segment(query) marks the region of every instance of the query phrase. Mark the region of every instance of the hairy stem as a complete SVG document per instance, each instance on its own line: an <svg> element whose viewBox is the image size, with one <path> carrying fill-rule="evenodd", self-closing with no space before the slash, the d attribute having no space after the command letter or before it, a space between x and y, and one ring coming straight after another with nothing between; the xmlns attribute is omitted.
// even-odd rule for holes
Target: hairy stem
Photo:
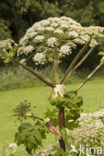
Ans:
<svg viewBox="0 0 104 156"><path fill-rule="evenodd" d="M76 71L79 66L83 63L93 50L95 48L91 48L85 55L74 68L68 73L68 77L67 78L72 75L73 72Z"/></svg>
<svg viewBox="0 0 104 156"><path fill-rule="evenodd" d="M56 45L55 44L54 51L54 65L55 77L55 81L57 85L59 82L59 68L58 57L58 53ZM60 131L65 125L65 121L64 110L59 110L59 123ZM65 144L63 139L62 136L59 140L60 148L62 148L65 152Z"/></svg>
<svg viewBox="0 0 104 156"><path fill-rule="evenodd" d="M61 130L63 127L65 127L65 120L64 115L65 117L64 113L64 109L62 110L60 110L59 113L59 125Z"/></svg>
<svg viewBox="0 0 104 156"><path fill-rule="evenodd" d="M59 123L60 131L64 126L65 128L65 119L64 108L63 110L59 110ZM65 148L65 144L63 138L59 140L60 147L65 151L66 149Z"/></svg>
<svg viewBox="0 0 104 156"><path fill-rule="evenodd" d="M53 88L54 86L55 88L55 84L52 82L47 78L42 75L36 71L35 71L27 66L20 63L20 62L13 58L11 58L11 60L12 62L21 66L28 71L34 75L43 82L47 85Z"/></svg>
<svg viewBox="0 0 104 156"><path fill-rule="evenodd" d="M77 88L76 91L77 91L81 88L82 88L85 83L98 71L102 66L101 62L88 76Z"/></svg>
<svg viewBox="0 0 104 156"><path fill-rule="evenodd" d="M31 117L31 118L40 120L46 122L46 124L50 132L51 132L57 137L59 141L62 140L63 140L60 132L57 128L53 126L49 120L47 121L45 121L45 119L38 117L32 114L25 114L25 117Z"/></svg>
<svg viewBox="0 0 104 156"><path fill-rule="evenodd" d="M77 61L82 55L86 50L88 47L90 43L91 39L91 37L89 41L86 45L85 43L85 45L79 52L74 59L68 68L63 78L60 83L63 84L61 83L65 83L64 82L67 78L69 73L72 69Z"/></svg>

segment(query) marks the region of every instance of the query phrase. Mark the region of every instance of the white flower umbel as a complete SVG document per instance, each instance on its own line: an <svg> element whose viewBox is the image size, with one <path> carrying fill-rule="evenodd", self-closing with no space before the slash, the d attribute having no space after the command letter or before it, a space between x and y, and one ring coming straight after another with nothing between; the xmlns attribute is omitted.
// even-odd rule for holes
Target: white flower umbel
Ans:
<svg viewBox="0 0 104 156"><path fill-rule="evenodd" d="M38 53L33 57L33 61L34 61L36 65L43 64L41 65L45 64L46 59L45 58L45 54L43 53Z"/></svg>
<svg viewBox="0 0 104 156"><path fill-rule="evenodd" d="M100 142L100 146L103 146L104 144L104 109L101 110L97 111L98 112L90 113L83 113L81 114L79 119L78 120L78 121L80 125L79 127L73 130L71 136L72 134L73 139L75 139L75 144L78 145L78 144L85 145L89 144L90 147L91 145L91 147L96 144L97 144L98 147ZM97 139L98 137L99 141Z"/></svg>
<svg viewBox="0 0 104 156"><path fill-rule="evenodd" d="M41 23L43 26L49 25L51 23L47 20L42 20Z"/></svg>
<svg viewBox="0 0 104 156"><path fill-rule="evenodd" d="M26 59L22 59L21 61L20 59L20 63L24 65L26 65Z"/></svg>
<svg viewBox="0 0 104 156"><path fill-rule="evenodd" d="M54 28L52 27L46 27L46 29L44 30L50 31L54 31Z"/></svg>
<svg viewBox="0 0 104 156"><path fill-rule="evenodd" d="M37 35L37 32L30 32L32 33L28 33L28 38L31 38Z"/></svg>
<svg viewBox="0 0 104 156"><path fill-rule="evenodd" d="M17 55L23 54L24 52L25 55L29 55L27 54L33 51L33 46L30 45L25 47L20 47L17 52Z"/></svg>
<svg viewBox="0 0 104 156"><path fill-rule="evenodd" d="M70 31L72 32L69 32L69 38L70 36L75 38L78 37L78 33L74 31Z"/></svg>
<svg viewBox="0 0 104 156"><path fill-rule="evenodd" d="M43 35L39 35L35 37L34 40L34 41L38 42L42 42L44 40L44 36Z"/></svg>
<svg viewBox="0 0 104 156"><path fill-rule="evenodd" d="M81 40L83 39L77 38L73 40L75 41L74 42L78 44L83 44L81 45L85 44L85 41Z"/></svg>
<svg viewBox="0 0 104 156"><path fill-rule="evenodd" d="M71 54L71 48L72 47L65 45L61 47L59 51L60 56L63 56Z"/></svg>
<svg viewBox="0 0 104 156"><path fill-rule="evenodd" d="M52 27L56 27L60 24L56 23L52 23L51 25Z"/></svg>
<svg viewBox="0 0 104 156"><path fill-rule="evenodd" d="M58 29L57 28L54 32L54 33L63 34L64 32L62 30Z"/></svg>
<svg viewBox="0 0 104 156"><path fill-rule="evenodd" d="M56 17L52 18L54 17L50 17L49 19L48 17L48 21L50 21L50 24L52 22L56 23L54 22L59 22L59 24L61 20L59 19L61 18Z"/></svg>
<svg viewBox="0 0 104 156"><path fill-rule="evenodd" d="M5 40L0 41L0 49L2 52L6 52L8 50L12 49L13 46L17 46L17 45L13 40L9 39Z"/></svg>
<svg viewBox="0 0 104 156"><path fill-rule="evenodd" d="M63 85L59 84L57 84L53 90L52 99L53 99L59 96L64 97L65 93L65 89Z"/></svg>
<svg viewBox="0 0 104 156"><path fill-rule="evenodd" d="M10 150L11 148L11 152L12 154L16 152L17 150L17 144L13 143L9 144L9 146Z"/></svg>
<svg viewBox="0 0 104 156"><path fill-rule="evenodd" d="M64 23L60 25L62 28L69 28L69 25L65 23Z"/></svg>
<svg viewBox="0 0 104 156"><path fill-rule="evenodd" d="M90 45L90 47L95 47L97 44L98 46L98 44L95 39L92 39Z"/></svg>
<svg viewBox="0 0 104 156"><path fill-rule="evenodd" d="M47 42L48 46L53 47L55 47L53 46L58 44L58 43L56 38L54 37L50 38L47 40Z"/></svg>
<svg viewBox="0 0 104 156"><path fill-rule="evenodd" d="M45 27L41 26L36 29L38 31L44 31L45 29Z"/></svg>

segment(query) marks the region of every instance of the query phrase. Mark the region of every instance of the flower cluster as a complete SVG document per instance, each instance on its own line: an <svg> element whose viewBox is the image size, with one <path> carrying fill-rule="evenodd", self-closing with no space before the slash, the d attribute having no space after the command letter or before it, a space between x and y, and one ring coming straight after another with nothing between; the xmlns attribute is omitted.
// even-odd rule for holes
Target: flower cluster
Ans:
<svg viewBox="0 0 104 156"><path fill-rule="evenodd" d="M43 149L38 152L37 151L37 155L42 156L50 156L48 155L54 156L56 152L57 151L53 151L54 146L53 148L53 146L49 146Z"/></svg>
<svg viewBox="0 0 104 156"><path fill-rule="evenodd" d="M21 61L20 59L20 63L24 65L26 65L26 59L22 59Z"/></svg>
<svg viewBox="0 0 104 156"><path fill-rule="evenodd" d="M12 40L11 39L7 39L7 40L0 41L0 59L1 59L5 62L3 63L7 63L11 61L11 57L12 59L15 55L17 51L18 47L16 43Z"/></svg>
<svg viewBox="0 0 104 156"><path fill-rule="evenodd" d="M57 46L58 53L60 57L58 58L60 59L65 56L71 54L72 51L73 53L73 48L76 48L78 44L81 44L82 45L88 42L89 41L91 36L92 36L92 41L91 39L90 47L92 47L96 46L101 43L104 42L104 28L102 27L93 26L89 27L83 27L78 23L72 19L67 17L59 17L61 18L56 17L52 17L45 20L39 21L41 22L36 22L33 26L29 28L23 38L22 37L19 43L18 55L23 55L25 58L31 55L30 54L31 52L33 57L34 58L30 57L35 63L36 64L43 64L48 61L53 60L49 58L49 57L53 55L54 46ZM42 53L38 55L34 55L37 53ZM49 50L51 47L51 51ZM43 57L42 55L43 52ZM39 58L40 55L40 60ZM100 41L99 39L100 37Z"/></svg>
<svg viewBox="0 0 104 156"><path fill-rule="evenodd" d="M11 153L14 154L17 150L17 145L15 143L11 143L10 145L9 143L9 148L11 149Z"/></svg>
<svg viewBox="0 0 104 156"><path fill-rule="evenodd" d="M18 56L23 53L26 55L27 55L33 51L33 46L30 45L25 47L20 47L18 50L17 56L18 54Z"/></svg>
<svg viewBox="0 0 104 156"><path fill-rule="evenodd" d="M34 41L38 42L42 42L44 40L44 36L43 35L39 35L35 37L34 40Z"/></svg>
<svg viewBox="0 0 104 156"><path fill-rule="evenodd" d="M87 113L85 113L81 114L80 118L78 119L80 126L81 127L76 128L72 133L72 135L75 140L76 145L80 144L85 146L86 145L88 144L88 146L97 145L103 146L104 144L104 133L103 135L104 127L104 109L98 111L94 113L85 114Z"/></svg>
<svg viewBox="0 0 104 156"><path fill-rule="evenodd" d="M53 32L56 33L63 34L65 32L61 31L63 30L57 29Z"/></svg>
<svg viewBox="0 0 104 156"><path fill-rule="evenodd" d="M72 47L65 45L61 47L59 51L60 56L64 56L63 57L70 54L71 52L71 48Z"/></svg>
<svg viewBox="0 0 104 156"><path fill-rule="evenodd" d="M33 61L36 62L36 65L41 64L43 65L45 63L46 59L45 58L45 54L43 53L37 53L35 56L34 54Z"/></svg>
<svg viewBox="0 0 104 156"><path fill-rule="evenodd" d="M0 41L0 51L5 52L10 51L8 50L12 49L13 46L17 46L17 44L12 40L11 39L7 39L7 40Z"/></svg>
<svg viewBox="0 0 104 156"><path fill-rule="evenodd" d="M50 38L47 40L47 42L48 46L53 47L56 45L57 45L57 39L54 37Z"/></svg>
<svg viewBox="0 0 104 156"><path fill-rule="evenodd" d="M73 31L69 32L69 38L70 36L75 38L79 36L79 35L76 31Z"/></svg>

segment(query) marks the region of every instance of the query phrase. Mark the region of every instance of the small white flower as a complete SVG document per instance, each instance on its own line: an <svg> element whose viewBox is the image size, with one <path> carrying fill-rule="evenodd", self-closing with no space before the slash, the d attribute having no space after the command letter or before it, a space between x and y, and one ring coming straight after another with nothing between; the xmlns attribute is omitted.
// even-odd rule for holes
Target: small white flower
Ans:
<svg viewBox="0 0 104 156"><path fill-rule="evenodd" d="M1 41L0 42L0 49L6 48L4 49L8 48L6 49L12 49L12 45L10 44L14 43L15 45L15 42L13 40L9 39Z"/></svg>
<svg viewBox="0 0 104 156"><path fill-rule="evenodd" d="M50 31L54 31L54 28L52 27L46 27L46 29L44 30Z"/></svg>
<svg viewBox="0 0 104 156"><path fill-rule="evenodd" d="M24 65L26 65L26 59L22 59L21 61L20 59L20 63Z"/></svg>
<svg viewBox="0 0 104 156"><path fill-rule="evenodd" d="M70 31L72 32L69 32L69 38L70 36L75 38L78 37L78 33L74 31Z"/></svg>
<svg viewBox="0 0 104 156"><path fill-rule="evenodd" d="M88 42L90 39L91 38L87 35L82 35L81 38L83 41Z"/></svg>
<svg viewBox="0 0 104 156"><path fill-rule="evenodd" d="M27 30L26 34L31 33L35 31L34 28L35 27L31 27Z"/></svg>
<svg viewBox="0 0 104 156"><path fill-rule="evenodd" d="M20 39L19 44L19 45L24 46L25 46L28 40L28 38L26 34L24 37Z"/></svg>
<svg viewBox="0 0 104 156"><path fill-rule="evenodd" d="M45 27L41 26L36 29L38 31L44 31L45 29Z"/></svg>
<svg viewBox="0 0 104 156"><path fill-rule="evenodd" d="M47 20L42 20L40 23L44 26L49 25L51 23Z"/></svg>
<svg viewBox="0 0 104 156"><path fill-rule="evenodd" d="M44 36L43 35L39 35L35 37L34 40L35 41L36 41L39 42L37 41L42 42L44 40Z"/></svg>
<svg viewBox="0 0 104 156"><path fill-rule="evenodd" d="M66 45L70 46L70 47L75 49L76 48L76 44L72 42L68 42Z"/></svg>
<svg viewBox="0 0 104 156"><path fill-rule="evenodd" d="M69 55L71 52L71 47L66 45L65 45L61 47L59 51L60 56L62 56Z"/></svg>
<svg viewBox="0 0 104 156"><path fill-rule="evenodd" d="M63 28L69 28L69 25L65 23L66 24L64 24L59 25Z"/></svg>
<svg viewBox="0 0 104 156"><path fill-rule="evenodd" d="M33 28L34 30L38 28L39 27L41 27L41 23L40 22L36 22L33 26Z"/></svg>
<svg viewBox="0 0 104 156"><path fill-rule="evenodd" d="M46 59L45 58L45 54L43 53L36 53L38 54L34 55L33 60L34 61L36 65L41 64L43 65L45 63Z"/></svg>
<svg viewBox="0 0 104 156"><path fill-rule="evenodd" d="M90 47L95 47L97 44L98 46L98 44L95 39L92 39L90 45Z"/></svg>
<svg viewBox="0 0 104 156"><path fill-rule="evenodd" d="M80 44L85 44L85 41L81 40L83 39L77 38L73 40L75 43Z"/></svg>
<svg viewBox="0 0 104 156"><path fill-rule="evenodd" d="M54 33L63 34L63 31L59 29L56 29L54 32Z"/></svg>
<svg viewBox="0 0 104 156"><path fill-rule="evenodd" d="M56 27L60 24L56 23L52 23L51 25L52 27Z"/></svg>
<svg viewBox="0 0 104 156"><path fill-rule="evenodd" d="M37 32L32 32L27 34L28 38L31 38L37 35Z"/></svg>
<svg viewBox="0 0 104 156"><path fill-rule="evenodd" d="M19 55L24 53L26 55L31 52L33 51L33 46L30 45L25 47L20 47L17 52L18 57Z"/></svg>
<svg viewBox="0 0 104 156"><path fill-rule="evenodd" d="M54 45L57 45L57 39L54 37L50 38L47 40L48 47L49 46L54 47Z"/></svg>
<svg viewBox="0 0 104 156"><path fill-rule="evenodd" d="M12 154L16 152L17 150L17 144L13 143L9 144L9 146L10 150L11 148L11 152Z"/></svg>
<svg viewBox="0 0 104 156"><path fill-rule="evenodd" d="M48 18L48 21L53 22L60 22L61 21L60 18L56 17L52 17Z"/></svg>
<svg viewBox="0 0 104 156"><path fill-rule="evenodd" d="M71 18L65 17L67 16L63 16L59 18L62 20L69 20Z"/></svg>
<svg viewBox="0 0 104 156"><path fill-rule="evenodd" d="M76 25L72 24L71 26L70 24L70 28L77 29L78 29L80 28Z"/></svg>

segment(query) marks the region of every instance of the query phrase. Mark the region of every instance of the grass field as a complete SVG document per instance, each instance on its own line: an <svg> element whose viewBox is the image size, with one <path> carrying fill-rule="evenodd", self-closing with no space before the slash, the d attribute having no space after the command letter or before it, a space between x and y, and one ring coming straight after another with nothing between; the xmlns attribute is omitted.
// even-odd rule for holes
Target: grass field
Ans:
<svg viewBox="0 0 104 156"><path fill-rule="evenodd" d="M27 100L32 103L32 105L36 106L37 107L35 110L35 114L39 116L43 116L43 112L44 113L46 108L49 107L51 107L48 102L48 100L47 100L50 94L51 89L49 87L41 86L37 86L36 84L36 87L30 88L18 89L6 91L1 91L0 94L0 145L7 144L14 141L14 135L17 129L19 123L14 121L16 120L12 117L11 118L12 113L12 109L18 104L22 101ZM79 91L79 95L83 97L84 102L83 109L84 112L93 112L100 109L104 107L104 76L98 74L90 81ZM81 79L78 79L75 83L67 84L66 86L68 90L74 90L80 83ZM50 135L50 140L52 140L51 137ZM5 155L0 155L0 156L4 156Z"/></svg>

